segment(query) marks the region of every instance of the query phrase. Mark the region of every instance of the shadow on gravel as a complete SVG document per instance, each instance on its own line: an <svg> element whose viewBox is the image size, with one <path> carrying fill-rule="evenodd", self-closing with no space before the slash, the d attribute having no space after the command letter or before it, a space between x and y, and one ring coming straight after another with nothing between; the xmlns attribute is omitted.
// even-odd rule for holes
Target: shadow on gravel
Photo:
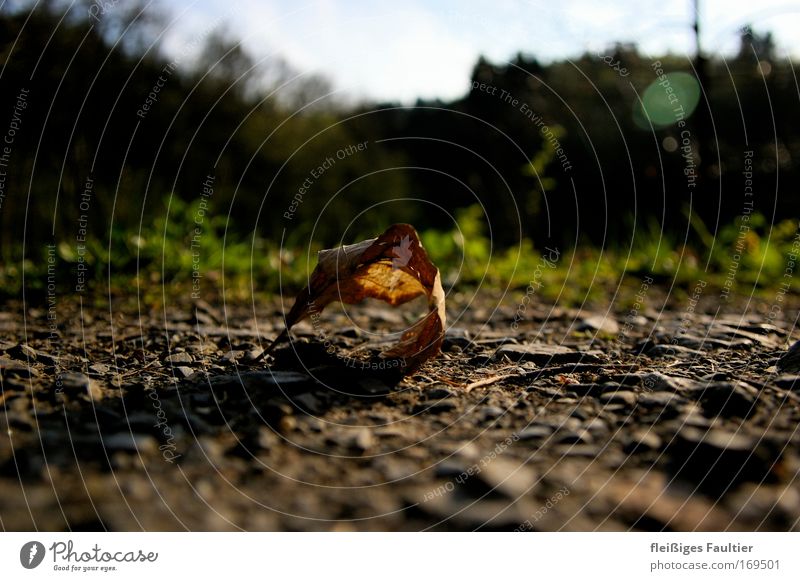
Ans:
<svg viewBox="0 0 800 581"><path fill-rule="evenodd" d="M299 342L275 352L274 357L269 366L239 366L236 372L209 376L207 380L212 398L227 410L227 416L252 417L254 428L264 424L275 427L280 418L288 414L318 416L337 406L348 406L357 401L370 403L382 399L393 391L404 376L396 369L378 369L370 367L375 361L346 360L328 354L321 345ZM240 416L239 412L248 410L257 414L262 421L252 416Z"/></svg>
<svg viewBox="0 0 800 581"><path fill-rule="evenodd" d="M90 464L103 471L115 470L118 453L150 458L160 456L169 464L180 464L187 449L199 438L228 432L234 434L242 456L253 455L247 450L260 448L257 443L261 429L283 432L287 418L318 417L337 407L373 406L392 392L403 377L398 370L363 368L360 361L342 359L327 354L321 345L299 341L276 351L271 362L252 366L237 364L211 372L198 371L185 378L171 377L172 381L147 382L137 375L117 388L100 384L86 375L66 373L62 375L60 390L36 390L32 402L27 396L29 377L3 381L5 410L0 427L17 432L16 451L0 461L0 475L25 480L38 480L48 467Z"/></svg>

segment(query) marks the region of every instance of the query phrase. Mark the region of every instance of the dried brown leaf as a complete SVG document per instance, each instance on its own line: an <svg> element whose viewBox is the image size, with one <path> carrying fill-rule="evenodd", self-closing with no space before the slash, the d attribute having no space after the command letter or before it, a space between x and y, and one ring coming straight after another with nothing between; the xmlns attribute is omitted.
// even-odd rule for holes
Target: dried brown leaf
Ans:
<svg viewBox="0 0 800 581"><path fill-rule="evenodd" d="M427 296L429 312L403 333L399 342L380 356L387 358L404 359L403 371L407 373L416 369L439 352L446 324L445 299L439 272L426 253L414 228L407 224L394 224L377 238L319 252L317 265L311 275L308 286L299 293L286 319L286 333L295 324L315 313L321 312L329 303L336 301L348 304L358 303L367 298L379 299L395 307L421 296Z"/></svg>

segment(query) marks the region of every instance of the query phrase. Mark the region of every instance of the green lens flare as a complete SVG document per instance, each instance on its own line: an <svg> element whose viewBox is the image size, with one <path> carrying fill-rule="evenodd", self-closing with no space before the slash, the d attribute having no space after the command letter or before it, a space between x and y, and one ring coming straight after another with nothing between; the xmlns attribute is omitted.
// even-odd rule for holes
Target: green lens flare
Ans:
<svg viewBox="0 0 800 581"><path fill-rule="evenodd" d="M649 85L643 94L641 102L637 102L634 109L634 121L640 128L649 129L651 125L656 128L662 128L676 124L679 120L688 118L695 110L700 98L700 86L695 77L685 72L673 72L664 75Z"/></svg>

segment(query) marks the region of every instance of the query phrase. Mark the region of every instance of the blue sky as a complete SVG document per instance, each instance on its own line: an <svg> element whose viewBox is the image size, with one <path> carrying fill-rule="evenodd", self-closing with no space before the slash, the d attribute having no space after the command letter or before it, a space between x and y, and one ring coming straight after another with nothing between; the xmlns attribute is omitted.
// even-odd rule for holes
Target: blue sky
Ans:
<svg viewBox="0 0 800 581"><path fill-rule="evenodd" d="M176 19L165 40L167 50L177 51L200 32L225 22L253 55L264 59L279 54L300 70L322 73L332 81L335 88L354 98L411 102L418 97L448 99L466 92L471 68L481 53L496 61L506 61L520 50L544 60L578 55L585 50L600 51L615 40L636 42L646 53L659 54L667 50L684 55L693 48L691 27L693 3L689 0L621 0L603 3L589 0L497 0L484 2L447 0L392 2L368 2L364 0L173 0L167 4ZM738 47L737 29L748 22L758 31L772 30L781 54L800 55L800 1L760 0L757 4L751 0L707 0L701 3L704 27L703 41L707 50L730 52Z"/></svg>

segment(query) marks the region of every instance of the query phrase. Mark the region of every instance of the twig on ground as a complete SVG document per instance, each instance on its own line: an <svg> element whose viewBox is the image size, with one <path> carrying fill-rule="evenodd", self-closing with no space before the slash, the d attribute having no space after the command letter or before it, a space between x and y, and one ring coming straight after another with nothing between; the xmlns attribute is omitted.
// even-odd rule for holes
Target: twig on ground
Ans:
<svg viewBox="0 0 800 581"><path fill-rule="evenodd" d="M486 378L473 382L466 386L465 391L469 392L473 389L480 387L484 387L495 383L502 380L513 376L513 374L509 374L505 375L498 375Z"/></svg>

